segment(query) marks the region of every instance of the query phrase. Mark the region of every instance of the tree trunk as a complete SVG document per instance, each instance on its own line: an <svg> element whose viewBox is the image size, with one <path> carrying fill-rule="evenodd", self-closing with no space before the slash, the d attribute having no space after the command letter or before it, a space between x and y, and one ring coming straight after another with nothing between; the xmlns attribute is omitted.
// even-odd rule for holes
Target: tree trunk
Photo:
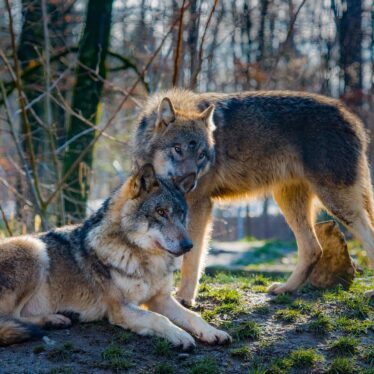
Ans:
<svg viewBox="0 0 374 374"><path fill-rule="evenodd" d="M72 109L94 123L98 122L98 107L103 86L101 78L105 78L105 59L107 54L111 24L112 0L90 0L88 4L86 23L80 42L79 63L76 73L76 81L73 93ZM82 219L85 215L90 183L89 178L93 161L93 149L92 146L82 159L78 167L74 168L67 179L64 197L64 205L66 217L70 222ZM64 173L68 173L80 153L88 148L95 136L95 132L91 132L73 141L67 148L64 160ZM68 141L87 129L87 125L73 115L69 125L67 136ZM94 71L100 77L95 77Z"/></svg>
<svg viewBox="0 0 374 374"><path fill-rule="evenodd" d="M338 21L338 27L340 50L340 63L341 73L343 80L343 100L350 106L354 108L360 106L362 101L362 40L363 36L362 31L362 0L346 0L343 5L342 17Z"/></svg>

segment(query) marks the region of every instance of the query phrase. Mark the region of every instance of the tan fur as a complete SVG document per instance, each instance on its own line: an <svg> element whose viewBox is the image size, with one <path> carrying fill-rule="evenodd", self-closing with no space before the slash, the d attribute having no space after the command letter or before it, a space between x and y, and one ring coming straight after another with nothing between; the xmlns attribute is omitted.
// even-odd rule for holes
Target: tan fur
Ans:
<svg viewBox="0 0 374 374"><path fill-rule="evenodd" d="M95 224L84 239L92 252L88 254L78 248L66 250L61 243L68 235L72 235L73 228L54 230L51 237L41 235L40 237L25 236L0 241L0 275L5 284L0 284L0 326L0 345L7 345L27 340L31 335L30 328L49 326L63 327L70 326L71 320L60 313L64 311L78 313L80 321L92 321L107 317L111 323L144 335L156 335L167 339L173 344L187 350L195 345L194 340L189 332L207 343L224 343L230 340L229 335L212 327L197 314L182 307L171 295L173 288L173 272L178 266L178 259L161 249L152 247L142 248L128 242L121 233L122 221L128 219L127 214L134 216L133 206L140 193L140 184L136 177L131 177L123 187L113 196L109 207L99 224ZM139 229L139 242L144 241L141 236L150 235L144 224ZM148 310L140 308L144 304Z"/></svg>
<svg viewBox="0 0 374 374"><path fill-rule="evenodd" d="M182 268L182 279L177 298L189 306L194 303L206 245L209 238L210 224L213 202L254 197L272 193L294 233L298 244L299 262L286 284L273 284L268 291L275 293L294 291L304 282L321 255L322 251L314 230L316 201L342 222L362 242L370 258L374 263L374 229L373 194L366 154L368 138L361 122L340 103L333 99L308 93L280 91L249 92L229 94L211 93L195 93L185 90L174 89L169 91L161 92L151 97L146 104L143 116L150 124L161 100L167 96L175 109L176 117L170 127L175 130L165 131L164 139L176 133L179 126L186 131L186 122L194 122L196 128L204 129L204 125L196 120L204 107L213 104L221 108L216 115L218 122L214 136L216 159L212 165L200 173L197 188L188 195L190 214L190 235L194 245L193 251L184 256ZM290 98L296 110L292 113L291 106L286 108L288 114L296 124L299 113L308 105L323 108L333 119L329 130L322 114L317 109L311 115L322 124L319 136L324 137L323 131L339 130L343 125L349 133L354 133L360 148L356 163L341 165L341 170L350 167L356 174L354 178L351 174L339 181L339 173L332 176L327 168L325 174L312 173L305 165L305 161L295 149L295 144L287 138L287 132L272 133L274 124L267 117L267 109L256 109L253 104L246 107L242 106L243 113L226 111L226 117L221 116L227 102L244 99L243 98L264 100L275 107L280 100ZM163 169L172 168L164 155L158 154L156 161L156 170L162 174ZM145 135L151 144L153 138L147 135L153 130L151 124L144 131L139 130L138 146L146 143L140 143L140 136ZM352 156L358 153L356 146L352 144ZM343 145L350 147L352 136ZM328 150L336 155L340 148ZM279 142L275 137L280 135L285 137ZM208 128L206 137L213 136ZM281 125L287 130L287 121ZM342 131L341 137L348 136ZM300 141L310 141L301 137ZM273 142L277 146L273 152ZM316 154L307 157L315 157L320 155ZM234 119L228 116L231 112ZM347 157L348 150L343 157Z"/></svg>

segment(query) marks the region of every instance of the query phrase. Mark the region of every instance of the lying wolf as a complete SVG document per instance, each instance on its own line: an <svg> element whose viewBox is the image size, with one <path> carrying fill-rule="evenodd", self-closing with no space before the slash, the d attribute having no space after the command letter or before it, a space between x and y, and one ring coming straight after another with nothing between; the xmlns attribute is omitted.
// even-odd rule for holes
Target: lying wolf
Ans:
<svg viewBox="0 0 374 374"><path fill-rule="evenodd" d="M204 342L221 344L230 341L230 335L209 325L197 314L181 306L171 295L173 284L173 272L177 267L177 257L191 249L192 245L185 227L187 207L183 194L169 183L156 179L152 167L145 165L105 202L101 208L81 225L54 230L38 236L22 236L0 241L0 323L0 345L9 345L40 335L39 327L67 327L72 321L64 315L78 314L80 321L94 321L107 317L109 322L142 335L154 335L162 337L185 350L192 348L195 343L188 331ZM145 304L148 310L140 308L140 304Z"/></svg>
<svg viewBox="0 0 374 374"><path fill-rule="evenodd" d="M135 135L134 158L140 164L152 162L159 176L177 179L183 177L185 185L192 190L187 197L190 212L189 231L195 248L183 258L181 285L178 294L179 299L189 306L193 304L202 267L202 255L209 237L213 200L246 198L271 192L283 213L297 240L299 256L298 264L285 284L276 283L270 286L269 291L276 294L295 291L308 277L322 253L314 228L317 201L350 230L363 244L370 258L374 262L374 224L372 187L366 153L368 141L362 123L338 101L317 95L296 92L274 91L227 94L206 93L199 94L183 90L176 89L152 96L147 102Z"/></svg>

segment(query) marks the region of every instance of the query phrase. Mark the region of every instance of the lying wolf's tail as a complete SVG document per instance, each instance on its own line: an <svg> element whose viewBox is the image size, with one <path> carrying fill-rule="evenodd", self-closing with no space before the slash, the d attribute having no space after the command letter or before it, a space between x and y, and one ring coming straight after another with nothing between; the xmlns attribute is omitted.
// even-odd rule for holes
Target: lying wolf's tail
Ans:
<svg viewBox="0 0 374 374"><path fill-rule="evenodd" d="M23 322L19 320L12 318L4 317L0 317L0 346L6 346L21 342L38 338L40 338L43 336L43 332L39 326L32 324Z"/></svg>

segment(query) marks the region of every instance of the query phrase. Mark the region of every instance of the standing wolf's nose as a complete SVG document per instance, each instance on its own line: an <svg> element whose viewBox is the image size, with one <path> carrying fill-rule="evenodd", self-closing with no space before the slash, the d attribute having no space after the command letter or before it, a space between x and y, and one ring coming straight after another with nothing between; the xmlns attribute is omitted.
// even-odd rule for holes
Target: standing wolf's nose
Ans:
<svg viewBox="0 0 374 374"><path fill-rule="evenodd" d="M188 239L183 239L185 240L182 240L180 244L181 246L181 248L183 252L187 252L191 250L193 246L193 245L192 241Z"/></svg>

